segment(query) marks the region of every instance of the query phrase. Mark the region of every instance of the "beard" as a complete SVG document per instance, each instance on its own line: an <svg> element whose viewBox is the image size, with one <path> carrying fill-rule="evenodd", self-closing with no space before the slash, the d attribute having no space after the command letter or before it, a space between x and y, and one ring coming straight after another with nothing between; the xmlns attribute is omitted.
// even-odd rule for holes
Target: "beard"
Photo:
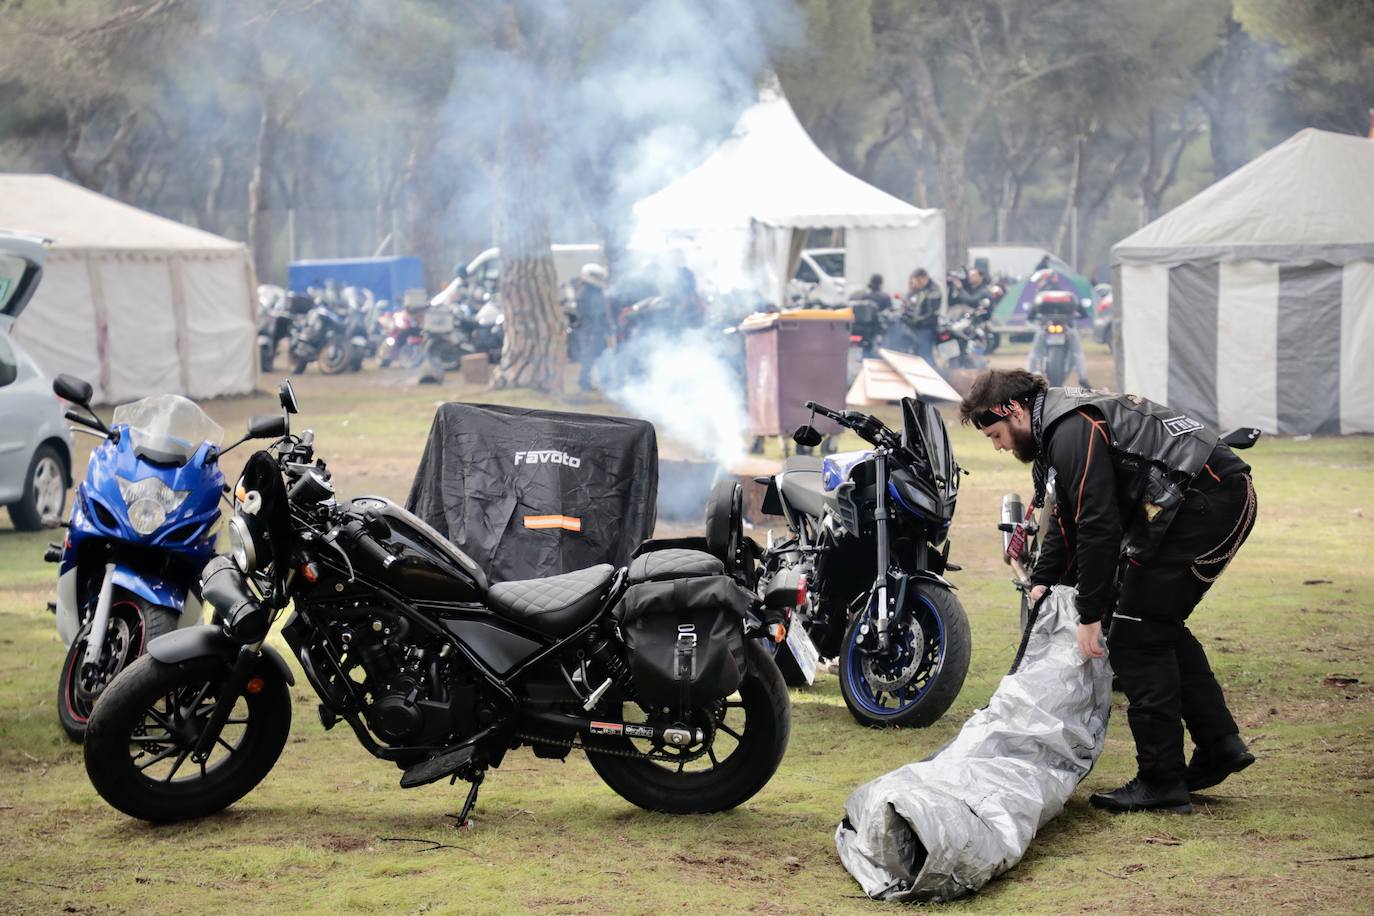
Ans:
<svg viewBox="0 0 1374 916"><path fill-rule="evenodd" d="M1023 463L1032 463L1038 455L1038 445L1032 432L1028 431L1012 430L1012 454Z"/></svg>

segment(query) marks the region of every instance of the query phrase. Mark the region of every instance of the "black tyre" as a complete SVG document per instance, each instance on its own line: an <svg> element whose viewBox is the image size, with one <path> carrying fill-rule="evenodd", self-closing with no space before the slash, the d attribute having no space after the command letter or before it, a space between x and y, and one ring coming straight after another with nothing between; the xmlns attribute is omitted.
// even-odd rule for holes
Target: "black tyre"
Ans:
<svg viewBox="0 0 1374 916"><path fill-rule="evenodd" d="M50 445L41 445L35 452L26 471L23 493L19 500L7 506L15 528L22 531L33 531L41 529L46 521L56 524L61 519L69 485L69 475L66 463L57 449Z"/></svg>
<svg viewBox="0 0 1374 916"><path fill-rule="evenodd" d="M418 369L424 362L426 358L426 350L424 346L411 342L402 344L398 361L402 367L408 370Z"/></svg>
<svg viewBox="0 0 1374 916"><path fill-rule="evenodd" d="M996 352L1001 342L1001 334L996 332L989 331L986 336L984 348L984 353L989 355Z"/></svg>
<svg viewBox="0 0 1374 916"><path fill-rule="evenodd" d="M347 342L336 337L328 341L319 354L318 361L321 372L326 375L340 374L349 368L352 357L352 348Z"/></svg>
<svg viewBox="0 0 1374 916"><path fill-rule="evenodd" d="M310 360L303 357L293 357L293 362L292 375L303 375L307 370Z"/></svg>
<svg viewBox="0 0 1374 916"><path fill-rule="evenodd" d="M190 753L217 698L228 669L219 658L205 657L170 665L145 654L125 669L106 690L88 722L84 753L86 772L99 795L115 808L131 816L153 822L170 822L202 817L224 809L251 791L270 772L285 744L290 729L291 705L287 686L269 664L262 664L240 695L207 761L196 763Z"/></svg>
<svg viewBox="0 0 1374 916"><path fill-rule="evenodd" d="M1051 351L1046 360L1046 376L1051 387L1058 387L1062 386L1067 376L1069 363L1068 342L1063 345L1049 348Z"/></svg>
<svg viewBox="0 0 1374 916"><path fill-rule="evenodd" d="M645 760L589 751L589 762L604 782L620 796L643 809L673 814L701 814L732 809L752 797L771 779L785 754L790 732L790 700L780 672L763 647L751 639L746 647L746 670L739 691L710 708L698 711L695 722L689 724L707 731L706 742L686 748L669 748L639 739L619 739L598 745L613 750L657 753L663 759ZM614 704L604 715L613 716L623 713L626 721L644 720L643 710L635 703Z"/></svg>
<svg viewBox="0 0 1374 916"><path fill-rule="evenodd" d="M169 608L150 604L134 595L117 589L113 596L100 658L92 667L86 668L84 661L90 633L90 624L83 626L69 647L59 676L57 704L59 723L69 738L79 743L84 740L88 720L96 701L120 672L142 654L151 640L177 628L179 615Z"/></svg>
<svg viewBox="0 0 1374 916"><path fill-rule="evenodd" d="M894 633L887 650L873 654L864 650L874 636L861 633L862 626L871 618L867 610L855 616L847 628L839 656L839 676L843 698L855 720L868 727L926 727L937 721L955 701L965 680L971 652L971 637L967 617L957 598L947 589L923 582L913 591L905 626Z"/></svg>
<svg viewBox="0 0 1374 916"><path fill-rule="evenodd" d="M262 373L269 373L273 371L275 355L275 346L265 343L260 346L260 369Z"/></svg>

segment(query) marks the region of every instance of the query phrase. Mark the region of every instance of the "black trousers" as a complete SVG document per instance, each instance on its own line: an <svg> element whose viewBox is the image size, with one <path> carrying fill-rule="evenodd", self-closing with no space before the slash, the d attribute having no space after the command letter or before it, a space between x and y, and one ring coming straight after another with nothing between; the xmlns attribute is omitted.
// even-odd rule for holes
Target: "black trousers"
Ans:
<svg viewBox="0 0 1374 916"><path fill-rule="evenodd" d="M1238 474L1191 489L1154 557L1143 563L1128 561L1121 579L1120 602L1112 619L1107 640L1111 665L1129 702L1127 717L1136 745L1140 776L1155 780L1181 779L1185 769L1183 729L1185 723L1196 745L1205 747L1239 732L1203 650L1185 622L1250 533L1255 521L1257 505L1250 476Z"/></svg>

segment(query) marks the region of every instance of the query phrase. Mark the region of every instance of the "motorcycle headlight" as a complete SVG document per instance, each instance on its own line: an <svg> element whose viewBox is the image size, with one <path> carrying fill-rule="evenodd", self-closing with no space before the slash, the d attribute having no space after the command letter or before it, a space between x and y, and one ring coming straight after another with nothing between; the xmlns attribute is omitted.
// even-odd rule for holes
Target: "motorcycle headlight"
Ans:
<svg viewBox="0 0 1374 916"><path fill-rule="evenodd" d="M250 529L244 519L237 514L230 519L228 527L228 538L232 559L242 572L249 573L257 569L258 563L258 551Z"/></svg>
<svg viewBox="0 0 1374 916"><path fill-rule="evenodd" d="M174 491L159 479L151 477L136 481L129 481L122 478L116 478L123 498L127 507L131 525L137 533L144 535L152 534L165 522L166 518L184 502L190 491Z"/></svg>

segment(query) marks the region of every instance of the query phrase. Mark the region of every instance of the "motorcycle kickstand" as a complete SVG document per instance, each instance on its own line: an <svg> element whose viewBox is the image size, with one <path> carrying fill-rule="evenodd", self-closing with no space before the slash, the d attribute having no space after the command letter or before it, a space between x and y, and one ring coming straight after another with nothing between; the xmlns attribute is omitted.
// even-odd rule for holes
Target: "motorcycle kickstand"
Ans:
<svg viewBox="0 0 1374 916"><path fill-rule="evenodd" d="M445 816L456 819L455 829L471 828L471 823L469 817L476 803L480 787L484 779L485 770L478 770L470 779L471 785L462 808L457 815L450 814Z"/></svg>

